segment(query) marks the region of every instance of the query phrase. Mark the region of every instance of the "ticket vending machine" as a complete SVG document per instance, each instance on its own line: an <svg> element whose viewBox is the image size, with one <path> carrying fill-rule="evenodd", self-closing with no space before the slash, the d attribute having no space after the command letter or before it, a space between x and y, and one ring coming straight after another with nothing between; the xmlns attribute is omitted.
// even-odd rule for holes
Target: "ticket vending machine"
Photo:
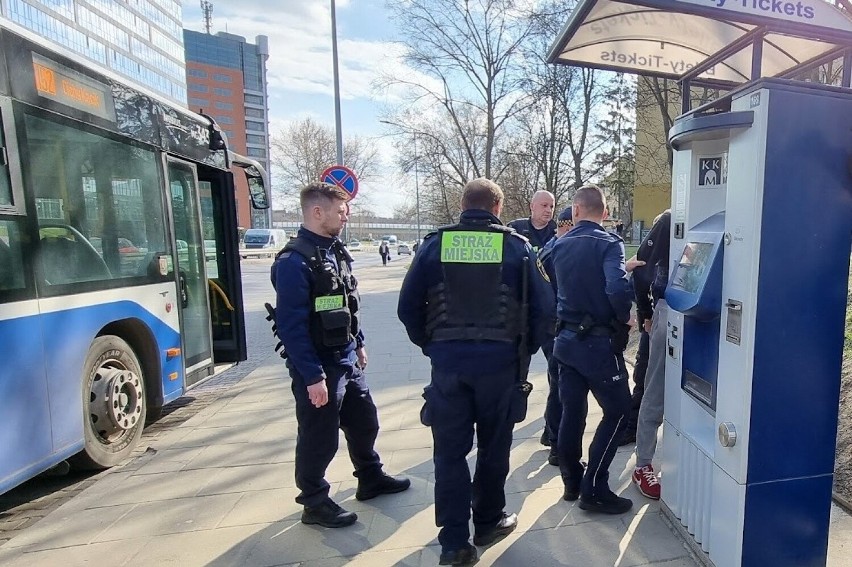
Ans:
<svg viewBox="0 0 852 567"><path fill-rule="evenodd" d="M808 83L766 79L754 82L716 102L679 117L671 131L670 141L675 150L672 192L671 274L666 296L670 307L667 325L665 415L661 458L664 509L679 521L716 567L825 565L827 552L852 225L852 98L849 90Z"/></svg>

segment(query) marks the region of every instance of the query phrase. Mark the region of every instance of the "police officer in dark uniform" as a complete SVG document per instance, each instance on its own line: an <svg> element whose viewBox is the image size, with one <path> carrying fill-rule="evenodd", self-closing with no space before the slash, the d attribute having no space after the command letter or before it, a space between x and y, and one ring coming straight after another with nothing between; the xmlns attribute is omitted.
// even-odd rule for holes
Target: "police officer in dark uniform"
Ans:
<svg viewBox="0 0 852 567"><path fill-rule="evenodd" d="M553 292L527 240L499 222L504 193L496 183L481 177L466 184L462 198L460 222L426 236L400 290L398 314L412 342L422 348L432 363L432 381L425 389L421 420L432 429L434 448L436 523L441 529L438 538L442 548L440 565L468 565L477 562L477 550L469 542L469 520L473 509L474 545L487 546L513 531L517 524L517 515L505 513L504 483L508 474L513 424L524 419L530 386L526 379L530 354L537 350L554 324ZM477 462L472 484L466 458L472 447L474 428L477 436Z"/></svg>
<svg viewBox="0 0 852 567"><path fill-rule="evenodd" d="M379 495L404 491L410 486L410 480L386 475L374 446L379 428L376 407L371 397L363 372L367 363L363 332L359 327L357 283L351 271L352 258L338 238L348 216L347 194L335 186L323 183L312 183L301 190L300 199L304 222L295 239L291 240L279 254L272 268L272 282L278 295L275 312L276 332L283 346L295 399L298 428L295 467L296 485L301 491L295 500L304 506L301 522L335 528L350 525L357 520L356 514L346 511L329 498L329 485L323 477L338 448L338 428L343 430L358 481L357 500L368 500Z"/></svg>
<svg viewBox="0 0 852 567"><path fill-rule="evenodd" d="M625 427L631 399L623 357L632 302L632 293L626 272L624 246L621 238L604 230L601 224L607 213L605 196L597 186L587 185L577 190L573 203L574 229L555 243L552 253L558 287L557 310L560 330L555 342L553 354L559 364L559 386L563 412L558 438L559 465L565 486L564 500L580 500L579 507L586 510L614 514L626 512L633 506L631 500L617 496L608 488L609 468L618 446L617 442ZM604 411L589 450L588 463L585 473L581 463L583 435L587 413L587 398L590 390Z"/></svg>
<svg viewBox="0 0 852 567"><path fill-rule="evenodd" d="M509 222L508 226L527 238L536 254L555 236L557 224L553 219L555 204L555 198L553 194L544 190L535 192L530 203L531 214L529 218L516 219Z"/></svg>

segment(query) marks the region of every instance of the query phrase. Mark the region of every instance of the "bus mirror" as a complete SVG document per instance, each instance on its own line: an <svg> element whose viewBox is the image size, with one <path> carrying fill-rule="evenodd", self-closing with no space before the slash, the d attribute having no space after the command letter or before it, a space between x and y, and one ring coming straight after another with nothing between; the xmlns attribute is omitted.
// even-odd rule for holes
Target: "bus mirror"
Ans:
<svg viewBox="0 0 852 567"><path fill-rule="evenodd" d="M228 154L231 164L243 168L249 185L249 192L254 209L268 209L270 205L267 193L268 180L265 171L261 165L256 161L231 151Z"/></svg>
<svg viewBox="0 0 852 567"><path fill-rule="evenodd" d="M252 201L252 204L255 209L268 209L269 207L266 190L264 186L262 177L252 177L247 169L247 176L250 196Z"/></svg>

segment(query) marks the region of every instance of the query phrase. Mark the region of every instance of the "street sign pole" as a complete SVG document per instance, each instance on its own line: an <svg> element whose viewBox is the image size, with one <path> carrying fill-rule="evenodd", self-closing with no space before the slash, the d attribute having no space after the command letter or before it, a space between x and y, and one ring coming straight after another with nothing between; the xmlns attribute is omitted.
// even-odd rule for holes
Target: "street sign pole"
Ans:
<svg viewBox="0 0 852 567"><path fill-rule="evenodd" d="M344 165L343 153L340 96L339 76L338 53L336 27L336 9L335 0L330 0L331 15L332 37L333 72L334 92L335 114L336 150L336 158L337 164ZM345 242L349 241L348 222L345 228Z"/></svg>

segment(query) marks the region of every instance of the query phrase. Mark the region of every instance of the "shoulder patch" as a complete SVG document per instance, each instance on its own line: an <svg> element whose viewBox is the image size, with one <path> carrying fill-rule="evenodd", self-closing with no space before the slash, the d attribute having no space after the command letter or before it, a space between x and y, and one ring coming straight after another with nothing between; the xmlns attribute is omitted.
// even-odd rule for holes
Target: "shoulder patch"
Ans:
<svg viewBox="0 0 852 567"><path fill-rule="evenodd" d="M551 281L540 259L536 258L535 262L538 270L540 274L543 278L545 281L549 283Z"/></svg>
<svg viewBox="0 0 852 567"><path fill-rule="evenodd" d="M423 238L424 241L428 239L432 238L437 235L437 231L434 231L427 233Z"/></svg>
<svg viewBox="0 0 852 567"><path fill-rule="evenodd" d="M492 223L493 224L489 224L489 228L494 231L497 232L510 233L515 231L515 229L511 227L505 225Z"/></svg>

